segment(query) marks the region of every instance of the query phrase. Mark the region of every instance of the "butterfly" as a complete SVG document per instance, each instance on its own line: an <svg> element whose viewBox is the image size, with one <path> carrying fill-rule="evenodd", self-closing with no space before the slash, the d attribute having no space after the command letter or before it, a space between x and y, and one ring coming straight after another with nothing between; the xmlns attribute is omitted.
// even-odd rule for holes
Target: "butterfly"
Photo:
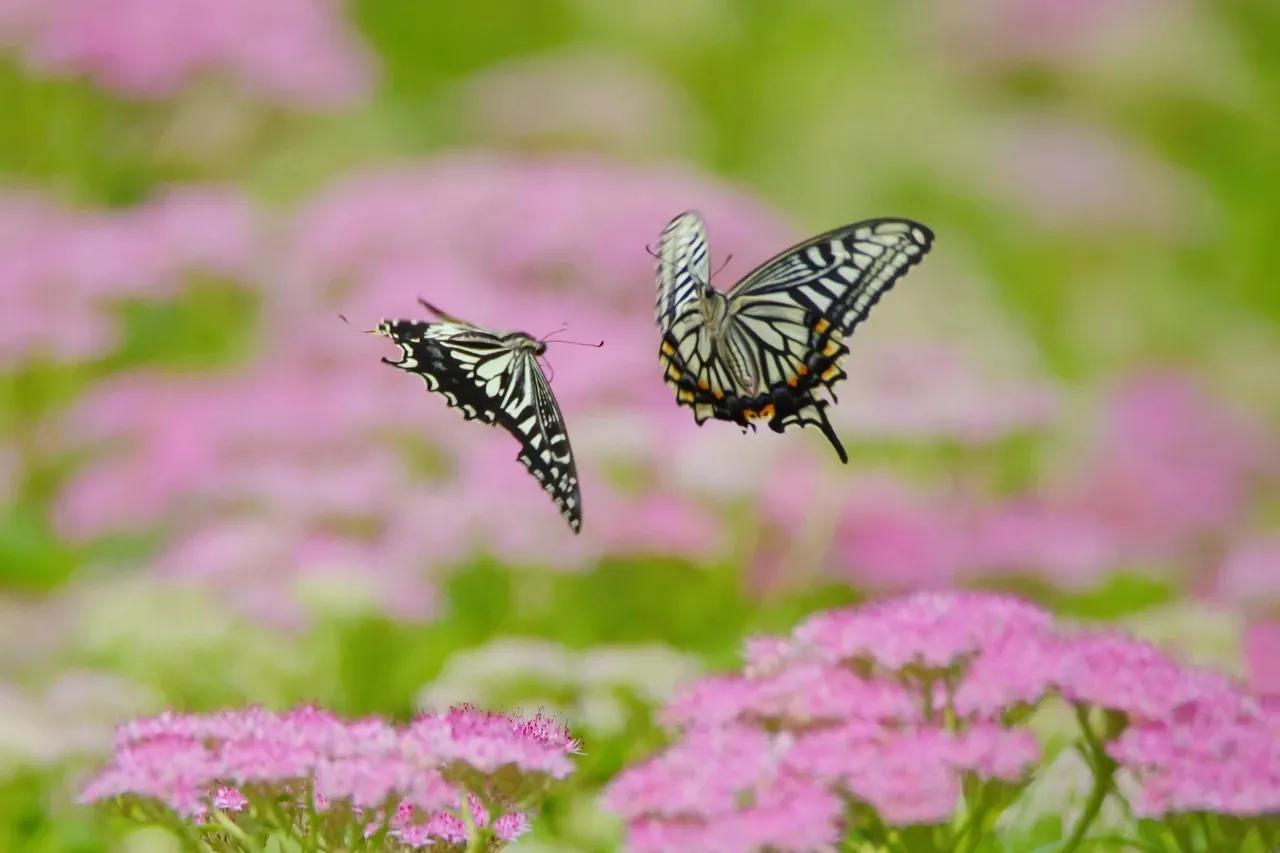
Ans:
<svg viewBox="0 0 1280 853"><path fill-rule="evenodd" d="M880 218L846 225L801 242L763 263L723 294L710 286L706 229L700 216L691 210L672 219L661 234L657 253L656 322L661 332L660 355L665 381L675 390L678 404L691 407L698 425L713 417L748 427L763 422L779 433L792 424L818 426L846 464L849 458L825 414L828 401L817 396L823 391L835 402L833 386L847 375L840 365L849 348L844 341L886 291L929 251L935 235L928 227L908 219Z"/></svg>
<svg viewBox="0 0 1280 853"><path fill-rule="evenodd" d="M521 331L494 332L455 318L422 299L419 303L442 321L383 320L371 331L391 339L403 352L399 362L383 357L384 362L421 377L429 390L442 394L450 407L460 409L465 419L500 425L515 436L522 446L517 458L547 491L575 534L581 530L582 516L578 476L563 417L539 361L548 344Z"/></svg>

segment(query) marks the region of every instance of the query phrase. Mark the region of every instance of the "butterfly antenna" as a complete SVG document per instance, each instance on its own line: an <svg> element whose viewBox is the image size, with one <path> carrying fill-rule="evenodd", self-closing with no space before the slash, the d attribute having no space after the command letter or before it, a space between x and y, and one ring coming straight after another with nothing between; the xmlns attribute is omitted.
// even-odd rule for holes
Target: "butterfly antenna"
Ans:
<svg viewBox="0 0 1280 853"><path fill-rule="evenodd" d="M460 323L464 322L427 301L425 298L419 297L417 301L424 308L438 317L449 322Z"/></svg>
<svg viewBox="0 0 1280 853"><path fill-rule="evenodd" d="M562 326L551 332L546 334L538 339L542 342L545 342L554 335L566 330L568 328L568 324L566 321Z"/></svg>
<svg viewBox="0 0 1280 853"><path fill-rule="evenodd" d="M350 321L344 314L340 313L337 316L345 323L351 325ZM375 333L379 330L375 329L367 329L363 330L366 333Z"/></svg>
<svg viewBox="0 0 1280 853"><path fill-rule="evenodd" d="M678 264L663 257L652 249L650 246L646 245L645 248L646 252L659 262L673 268L678 269Z"/></svg>
<svg viewBox="0 0 1280 853"><path fill-rule="evenodd" d="M718 268L711 273L711 278L713 278L726 268L733 257L732 252L725 257L725 258Z"/></svg>
<svg viewBox="0 0 1280 853"><path fill-rule="evenodd" d="M603 347L605 342L602 340L596 343L591 343L566 340L553 340L549 339L542 342L547 343L566 344L582 346L594 348L599 348Z"/></svg>

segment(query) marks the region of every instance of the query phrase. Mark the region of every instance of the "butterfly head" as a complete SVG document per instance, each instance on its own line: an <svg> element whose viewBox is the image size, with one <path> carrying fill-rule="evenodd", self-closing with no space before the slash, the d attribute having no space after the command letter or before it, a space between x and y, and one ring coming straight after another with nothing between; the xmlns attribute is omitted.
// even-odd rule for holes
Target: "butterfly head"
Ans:
<svg viewBox="0 0 1280 853"><path fill-rule="evenodd" d="M547 348L546 343L525 332L519 331L513 331L502 335L502 341L504 345L513 350L529 352L536 356L540 356L544 354Z"/></svg>

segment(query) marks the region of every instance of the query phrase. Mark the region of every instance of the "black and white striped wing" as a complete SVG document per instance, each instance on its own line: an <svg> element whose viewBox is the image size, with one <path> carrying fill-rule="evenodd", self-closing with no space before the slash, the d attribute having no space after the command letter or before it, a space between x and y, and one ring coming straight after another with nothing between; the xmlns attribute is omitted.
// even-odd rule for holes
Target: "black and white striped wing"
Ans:
<svg viewBox="0 0 1280 853"><path fill-rule="evenodd" d="M753 271L728 292L730 323L725 339L733 358L748 361L748 369L762 388L776 387L793 380L827 335L840 346L892 285L927 253L935 237L927 227L906 219L874 219L842 227L818 236L782 252Z"/></svg>
<svg viewBox="0 0 1280 853"><path fill-rule="evenodd" d="M778 254L745 277L728 292L734 317L746 320L754 316L769 317L780 308L799 308L823 317L847 336L868 314L871 308L911 266L919 262L931 247L935 235L925 225L906 219L882 218L851 224L811 238Z"/></svg>
<svg viewBox="0 0 1280 853"><path fill-rule="evenodd" d="M519 437L523 446L518 458L550 495L575 533L580 532L582 521L580 489L576 467L563 418L548 381L532 353L523 350L518 356L513 383L517 396L524 401L521 407L504 407L500 412L510 420L502 420L503 425Z"/></svg>
<svg viewBox="0 0 1280 853"><path fill-rule="evenodd" d="M671 327L682 309L696 303L696 298L709 286L709 264L705 226L697 212L689 211L676 216L666 227L659 238L656 266L658 289L655 311L655 318L660 329L665 331Z"/></svg>
<svg viewBox="0 0 1280 853"><path fill-rule="evenodd" d="M398 344L404 357L399 361L384 361L421 377L429 390L442 394L450 406L459 409L466 419L501 425L519 440L521 448L518 459L550 495L575 533L581 529L581 502L577 472L562 416L546 378L531 350L510 345L508 336L501 336L473 326L454 322L432 323L396 321L381 324L377 330Z"/></svg>

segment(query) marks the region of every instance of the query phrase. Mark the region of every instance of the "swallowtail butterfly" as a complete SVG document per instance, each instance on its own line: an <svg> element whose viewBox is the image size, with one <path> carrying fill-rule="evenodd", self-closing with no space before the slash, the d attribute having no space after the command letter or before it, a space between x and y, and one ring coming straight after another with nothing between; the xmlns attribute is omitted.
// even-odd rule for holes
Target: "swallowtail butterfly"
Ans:
<svg viewBox="0 0 1280 853"><path fill-rule="evenodd" d="M697 212L686 212L673 219L661 234L657 254L656 322L662 334L660 357L668 384L675 390L678 404L691 407L698 425L711 418L735 422L745 429L763 421L776 433L793 424L818 426L845 463L848 458L824 411L829 402L816 396L824 390L835 402L834 384L846 376L840 364L849 347L844 342L884 293L930 249L934 236L928 227L907 219L881 218L850 224L814 237L775 255L722 294L710 285L706 229Z"/></svg>
<svg viewBox="0 0 1280 853"><path fill-rule="evenodd" d="M522 447L517 458L550 495L575 533L581 529L581 501L577 471L563 418L546 377L536 359L546 351L546 343L520 331L494 332L462 321L421 300L420 303L442 321L382 320L373 331L389 338L403 351L401 361L383 358L384 362L421 377L429 390L442 394L450 406L460 410L465 418L503 426L517 438Z"/></svg>

